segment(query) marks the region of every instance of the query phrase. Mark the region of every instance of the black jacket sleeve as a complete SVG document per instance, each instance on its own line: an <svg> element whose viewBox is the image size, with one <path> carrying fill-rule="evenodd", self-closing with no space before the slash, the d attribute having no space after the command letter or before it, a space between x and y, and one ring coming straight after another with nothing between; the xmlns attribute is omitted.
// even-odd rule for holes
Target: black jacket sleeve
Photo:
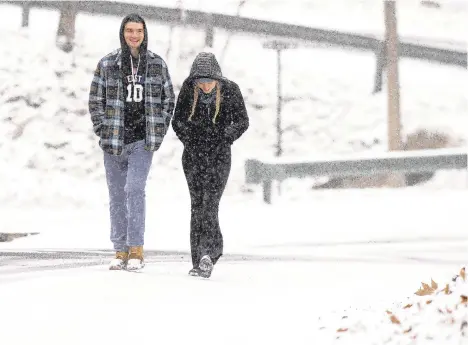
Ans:
<svg viewBox="0 0 468 345"><path fill-rule="evenodd" d="M189 140L190 136L190 128L188 122L188 116L187 112L188 106L188 102L190 97L189 93L189 89L187 83L184 83L182 86L178 96L176 104L173 118L172 123L172 127L175 133L181 142L185 144Z"/></svg>
<svg viewBox="0 0 468 345"><path fill-rule="evenodd" d="M237 84L233 83L232 109L232 123L225 128L224 135L227 141L232 144L236 140L248 129L249 125L249 120L244 100L240 89Z"/></svg>

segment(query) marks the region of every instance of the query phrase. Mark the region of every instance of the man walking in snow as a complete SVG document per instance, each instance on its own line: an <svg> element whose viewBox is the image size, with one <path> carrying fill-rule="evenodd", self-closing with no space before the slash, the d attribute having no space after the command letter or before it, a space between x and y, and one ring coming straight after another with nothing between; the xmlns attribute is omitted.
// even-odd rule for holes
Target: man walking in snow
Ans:
<svg viewBox="0 0 468 345"><path fill-rule="evenodd" d="M172 83L166 63L160 56L148 50L148 33L144 19L136 14L130 14L123 19L120 29L121 48L110 53L100 60L94 73L89 96L89 109L94 132L99 138L99 144L103 151L106 176L108 186L111 230L110 238L113 243L116 254L110 265L110 270L138 270L144 267L144 255L143 251L146 213L145 188L154 152L158 150L169 128L175 101Z"/></svg>

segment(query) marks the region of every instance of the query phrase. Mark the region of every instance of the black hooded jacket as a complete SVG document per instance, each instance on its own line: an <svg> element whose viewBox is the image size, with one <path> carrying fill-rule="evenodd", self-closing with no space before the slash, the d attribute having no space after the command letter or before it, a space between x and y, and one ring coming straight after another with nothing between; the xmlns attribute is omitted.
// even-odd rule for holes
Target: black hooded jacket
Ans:
<svg viewBox="0 0 468 345"><path fill-rule="evenodd" d="M184 145L186 149L193 151L212 152L220 145L230 145L244 133L250 125L243 97L239 87L235 82L229 80L222 75L221 69L214 55L210 53L201 52L195 59L188 78L184 81L179 94L172 123L173 130ZM203 93L196 84L196 78L210 78L218 81L219 92L215 98L219 96L219 111L216 115L216 101L206 105L198 100L192 115L192 110L196 92Z"/></svg>
<svg viewBox="0 0 468 345"><path fill-rule="evenodd" d="M144 90L142 86L144 85L144 76L146 75L148 38L148 34L146 24L143 18L137 14L129 14L122 21L120 29L120 40L122 52L122 68L123 82L125 97L125 121L124 126L125 130L124 139L125 144L131 143L145 138L146 133L145 116L145 107ZM139 98L135 99L136 94L131 81L127 78L132 75L131 64L131 54L130 49L125 41L124 34L125 25L130 22L142 23L144 28L144 38L140 46L139 51L140 60L138 65L138 58L133 58L133 63L135 68L139 66L137 73L138 78L136 84L139 84L141 92L136 93Z"/></svg>

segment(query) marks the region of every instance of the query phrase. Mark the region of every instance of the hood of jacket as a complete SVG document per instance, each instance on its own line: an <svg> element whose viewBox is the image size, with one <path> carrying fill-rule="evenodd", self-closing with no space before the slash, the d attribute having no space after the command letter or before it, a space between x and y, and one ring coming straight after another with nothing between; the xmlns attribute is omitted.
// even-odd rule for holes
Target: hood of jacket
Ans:
<svg viewBox="0 0 468 345"><path fill-rule="evenodd" d="M123 18L120 28L120 34L119 32L120 41L122 52L122 56L127 57L130 55L130 49L126 42L124 37L124 33L125 25L129 22L133 22L142 23L144 28L144 38L140 46L139 51L141 56L145 56L148 48L148 33L146 24L143 18L138 14L134 13L130 14Z"/></svg>
<svg viewBox="0 0 468 345"><path fill-rule="evenodd" d="M193 62L188 79L192 80L198 78L208 78L210 79L221 80L225 79L222 74L220 66L214 54L207 52L200 52L196 57Z"/></svg>

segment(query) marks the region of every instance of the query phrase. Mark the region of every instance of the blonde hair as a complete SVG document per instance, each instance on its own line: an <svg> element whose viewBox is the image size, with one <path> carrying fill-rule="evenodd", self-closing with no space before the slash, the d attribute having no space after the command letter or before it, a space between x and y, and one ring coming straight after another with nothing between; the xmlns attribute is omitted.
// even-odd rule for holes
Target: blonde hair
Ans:
<svg viewBox="0 0 468 345"><path fill-rule="evenodd" d="M217 88L216 93L216 107L214 116L212 120L213 123L215 123L219 113L221 100L221 90L220 83L216 81L216 85L215 87ZM195 85L194 90L194 94L192 107L191 112L189 116L188 121L192 121L191 120L195 112L196 107L199 95L200 89L197 85Z"/></svg>

